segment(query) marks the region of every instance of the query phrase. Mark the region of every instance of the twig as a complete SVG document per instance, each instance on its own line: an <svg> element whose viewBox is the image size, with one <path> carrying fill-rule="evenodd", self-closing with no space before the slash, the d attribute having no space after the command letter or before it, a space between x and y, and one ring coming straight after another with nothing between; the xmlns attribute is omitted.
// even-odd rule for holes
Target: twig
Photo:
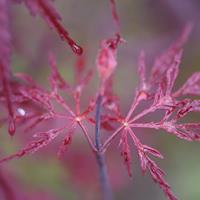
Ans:
<svg viewBox="0 0 200 200"><path fill-rule="evenodd" d="M101 150L101 146L102 146L100 138L100 117L101 109L102 97L100 94L97 98L96 105L96 118L95 135L95 142L97 151L96 154L97 163L99 167L99 171L101 188L103 196L103 200L112 200L112 193L111 188L109 182L105 160L104 154Z"/></svg>

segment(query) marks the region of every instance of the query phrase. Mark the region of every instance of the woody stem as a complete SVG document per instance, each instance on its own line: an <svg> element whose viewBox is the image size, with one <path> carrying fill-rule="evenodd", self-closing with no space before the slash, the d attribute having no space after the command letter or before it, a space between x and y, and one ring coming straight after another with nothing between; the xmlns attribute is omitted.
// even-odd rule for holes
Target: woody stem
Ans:
<svg viewBox="0 0 200 200"><path fill-rule="evenodd" d="M107 170L104 153L101 150L102 146L100 136L100 123L101 109L102 97L100 94L97 98L96 103L96 118L95 135L95 143L97 151L96 152L96 158L99 170L100 181L103 198L103 200L112 200L112 193L109 181Z"/></svg>

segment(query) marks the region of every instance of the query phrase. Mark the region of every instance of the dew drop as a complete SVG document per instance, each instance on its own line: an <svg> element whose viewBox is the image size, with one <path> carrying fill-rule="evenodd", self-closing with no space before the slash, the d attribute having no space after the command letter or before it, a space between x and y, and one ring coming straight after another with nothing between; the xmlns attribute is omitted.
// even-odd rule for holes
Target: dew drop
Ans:
<svg viewBox="0 0 200 200"><path fill-rule="evenodd" d="M22 108L18 108L17 111L20 116L25 116L26 115L26 111Z"/></svg>
<svg viewBox="0 0 200 200"><path fill-rule="evenodd" d="M82 47L78 46L80 45L74 44L72 46L71 44L71 48L74 53L78 55L82 55L83 51Z"/></svg>
<svg viewBox="0 0 200 200"><path fill-rule="evenodd" d="M8 129L9 134L12 136L14 135L16 130L15 121L12 119L10 119Z"/></svg>
<svg viewBox="0 0 200 200"><path fill-rule="evenodd" d="M61 38L61 40L66 40L66 41L69 45L74 53L78 55L81 55L83 53L83 49L73 41L73 39L69 37L69 35L68 31L64 28L60 22L59 23L60 18L57 17L54 13L44 1L40 0L38 0L39 5L50 22L52 27L54 27L57 32Z"/></svg>

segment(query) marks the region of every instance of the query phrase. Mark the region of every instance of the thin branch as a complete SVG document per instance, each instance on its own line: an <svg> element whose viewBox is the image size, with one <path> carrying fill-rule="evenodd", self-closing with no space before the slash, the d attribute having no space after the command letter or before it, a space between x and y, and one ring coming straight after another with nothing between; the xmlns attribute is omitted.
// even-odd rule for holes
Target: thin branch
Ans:
<svg viewBox="0 0 200 200"><path fill-rule="evenodd" d="M111 143L112 141L120 132L121 131L124 129L124 125L121 126L107 139L102 146L101 151L104 152L105 152L105 151Z"/></svg>
<svg viewBox="0 0 200 200"><path fill-rule="evenodd" d="M129 127L136 128L148 128L159 129L160 127L157 123L151 122L147 122L149 123L135 123L129 124Z"/></svg>
<svg viewBox="0 0 200 200"><path fill-rule="evenodd" d="M109 182L105 160L104 154L101 150L101 146L102 146L100 138L100 115L101 109L102 97L100 94L97 98L96 105L96 118L95 135L95 142L97 151L96 154L97 163L99 167L99 172L100 178L101 188L103 195L103 200L112 200L112 193L111 188Z"/></svg>
<svg viewBox="0 0 200 200"><path fill-rule="evenodd" d="M97 150L92 141L92 140L87 131L83 124L79 121L80 122L77 122L80 127L82 130L88 142L88 143L93 151L96 152Z"/></svg>
<svg viewBox="0 0 200 200"><path fill-rule="evenodd" d="M151 107L147 109L146 109L137 115L132 119L129 121L129 124L132 123L137 120L152 112L155 112L156 108L157 107L152 106L154 107Z"/></svg>

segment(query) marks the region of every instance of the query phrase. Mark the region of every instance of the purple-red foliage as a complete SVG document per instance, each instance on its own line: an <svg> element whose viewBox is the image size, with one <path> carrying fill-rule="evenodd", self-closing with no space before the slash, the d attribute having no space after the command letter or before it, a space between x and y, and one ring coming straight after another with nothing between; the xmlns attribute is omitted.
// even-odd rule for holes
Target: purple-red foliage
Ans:
<svg viewBox="0 0 200 200"><path fill-rule="evenodd" d="M0 34L0 69L1 73L0 74L1 88L1 92L2 92L5 99L4 100L4 104L5 102L8 111L9 119L8 131L10 135L14 135L15 131L15 123L13 107L12 100L12 93L10 84L11 76L10 64L11 50L11 39L9 27L9 22L8 5L8 1L4 0L0 0L0 27L1 25Z"/></svg>
<svg viewBox="0 0 200 200"><path fill-rule="evenodd" d="M56 29L54 30L58 33L62 40L65 40L68 44L72 50L75 54L80 55L83 53L83 49L70 37L68 31L64 28L60 22L61 20L61 18L59 14L53 6L52 4L52 0L11 0L17 3L24 3L30 12L32 16L40 15L48 24L51 28Z"/></svg>
<svg viewBox="0 0 200 200"><path fill-rule="evenodd" d="M76 76L75 84L71 85L62 77L57 66L55 57L51 52L49 55L49 63L51 70L49 77L50 89L45 89L38 84L28 75L21 73L12 75L10 70L10 54L11 47L9 27L9 23L6 0L0 0L0 74L1 78L0 93L0 102L6 106L8 111L8 115L0 121L2 123L8 122L9 132L12 136L15 131L15 126L19 126L21 121L28 122L28 127L23 127L27 131L37 127L44 122L51 120L65 121L65 125L61 125L57 127L46 127L46 131L36 132L33 134L34 140L29 142L27 145L17 152L0 160L0 163L29 154L33 153L48 145L56 139L61 134L65 134L58 150L58 156L61 156L72 141L76 128L80 128L93 152L98 152L91 132L88 129L89 125L95 125L95 117L93 112L98 94L102 94L101 128L109 132L107 137L102 143L101 152L105 153L107 149L118 135L121 153L130 176L132 175L131 168L131 151L130 140L134 144L141 164L142 173L149 171L154 181L159 184L167 197L171 200L177 200L169 185L164 178L165 174L154 161L152 157L164 159L159 151L142 143L136 135L135 128L140 128L160 130L162 129L176 137L190 141L200 141L200 123L183 123L179 121L192 112L200 112L200 101L190 97L190 95L200 95L200 72L194 73L176 92L174 86L179 72L183 51L183 47L191 31L192 25L188 23L178 38L166 51L156 58L151 70L150 77L146 77L146 71L145 52L141 51L138 62L138 72L140 79L131 105L125 117L121 112L119 97L113 92L113 76L117 66L117 49L122 41L119 31L113 38L102 41L96 61L96 65L100 80L100 84L95 93L87 103L86 108L81 108L81 97L85 88L89 83L93 73L91 70L86 71L84 63L84 57L81 57L74 68ZM60 36L66 40L76 54L82 54L82 49L70 38L68 32L60 25L60 17L53 7L50 0L15 0L15 2L24 2L33 15L39 14L57 31ZM144 122L143 117L161 110L165 113L159 120ZM120 24L116 10L115 1L111 0L113 18L116 24ZM149 107L137 114L136 111L141 102L146 102ZM63 95L63 93L73 99L73 106ZM12 82L13 75L19 81ZM58 106L62 108L63 112L59 112Z"/></svg>

